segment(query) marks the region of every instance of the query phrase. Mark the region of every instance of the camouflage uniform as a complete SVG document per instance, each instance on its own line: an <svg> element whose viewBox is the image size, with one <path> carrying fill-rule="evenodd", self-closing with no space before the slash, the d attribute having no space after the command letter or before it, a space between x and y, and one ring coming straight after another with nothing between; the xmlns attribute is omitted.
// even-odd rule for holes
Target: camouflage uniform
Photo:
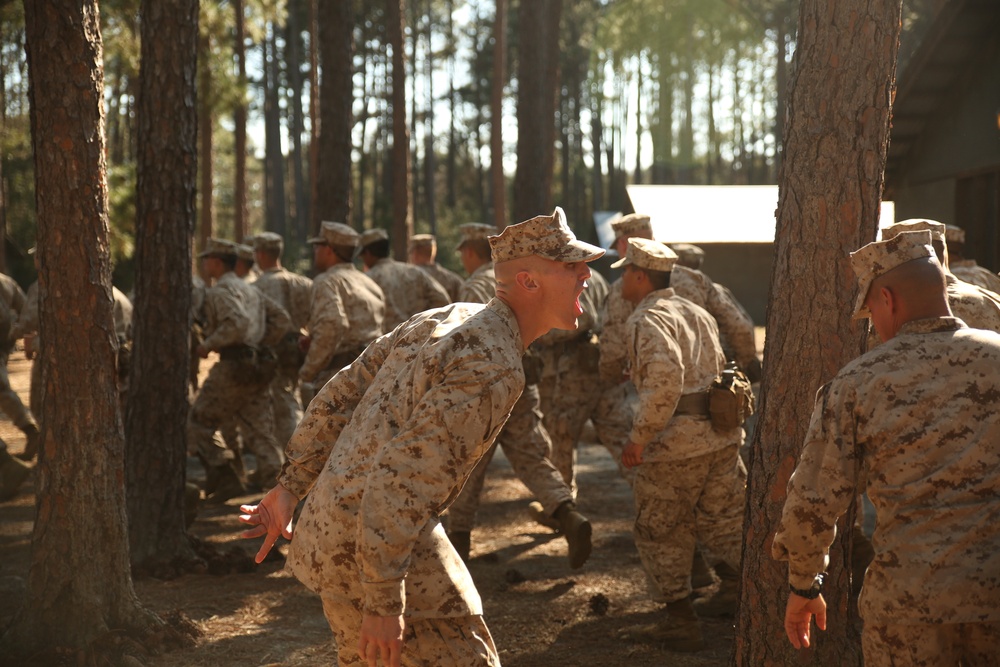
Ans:
<svg viewBox="0 0 1000 667"><path fill-rule="evenodd" d="M644 447L634 486L636 510L635 541L645 569L655 583L659 601L671 602L688 597L691 592L690 574L696 542L711 550L717 558L737 567L740 557L746 472L737 452L742 440L742 428L718 433L704 412L677 411L682 396L703 394L723 369L725 358L718 340L716 321L703 309L666 288L648 294L628 319L626 338L633 379L640 399L628 440Z"/></svg>
<svg viewBox="0 0 1000 667"><path fill-rule="evenodd" d="M302 410L296 395L301 357L299 346L299 335L309 324L312 289L312 280L280 267L274 267L262 270L253 285L287 311L291 321L291 326L276 347L277 369L274 379L271 383L270 392L275 424L275 435L279 443L286 443L301 418Z"/></svg>
<svg viewBox="0 0 1000 667"><path fill-rule="evenodd" d="M426 272L415 266L388 258L382 258L368 269L367 276L380 286L385 297L385 313L383 329L388 332L413 315L423 311L444 306L451 302L446 290Z"/></svg>
<svg viewBox="0 0 1000 667"><path fill-rule="evenodd" d="M937 636L942 624L956 624L955 633L965 624L991 624L994 643L1000 635L1000 500L995 484L1000 471L1000 426L993 397L1000 394L1000 335L967 328L956 318L944 317L907 322L894 338L849 364L819 391L800 461L788 484L788 495L772 551L775 558L789 561L789 582L798 589L809 589L818 573L826 570L836 519L864 487L876 509L875 558L867 570L858 607L864 620L865 664L896 664L872 654L870 647L880 633L892 637L894 626L910 626L908 635ZM914 665L958 664L932 644ZM880 651L891 650L898 660L902 645L891 644Z"/></svg>
<svg viewBox="0 0 1000 667"><path fill-rule="evenodd" d="M963 260L954 260L949 262L949 269L958 279L990 291L995 294L1000 294L1000 276L977 264L975 260L969 259Z"/></svg>
<svg viewBox="0 0 1000 667"><path fill-rule="evenodd" d="M42 395L41 366L37 356L41 349L41 342L38 336L39 328L39 285L36 280L28 288L24 307L21 311L10 334L11 339L25 338L26 355L29 348L33 353L33 362L31 367L29 405L32 413L38 414L42 406Z"/></svg>
<svg viewBox="0 0 1000 667"><path fill-rule="evenodd" d="M219 352L220 358L212 367L189 413L187 428L189 453L200 455L209 468L221 468L230 465L233 456L220 441L216 431L234 416L247 445L257 461L257 481L264 486L271 485L283 461L280 448L273 434L273 417L268 390L273 374L273 364L262 363L258 354L262 346L269 344L290 326L288 316L279 306L230 271L222 275L214 285L206 290L203 311L205 322L205 338L201 345L207 350Z"/></svg>
<svg viewBox="0 0 1000 667"><path fill-rule="evenodd" d="M309 331L311 342L304 362L299 372L300 381L319 387L341 368L351 363L369 342L381 335L385 308L383 292L377 284L350 263L341 263L333 266L314 279L310 310ZM303 404L308 404L304 397Z"/></svg>
<svg viewBox="0 0 1000 667"><path fill-rule="evenodd" d="M546 514L551 515L561 504L574 498L571 490L549 458L552 447L550 437L544 427L536 376L530 359L524 362L529 371L526 386L513 408L508 421L497 441L518 477L542 505ZM472 474L449 511L448 532L470 532L475 527L481 492L493 453L492 447ZM485 302L489 302L495 293L496 282L493 264L488 263L476 269L463 286L460 301L470 303L489 294Z"/></svg>
<svg viewBox="0 0 1000 667"><path fill-rule="evenodd" d="M17 323L27 308L27 299L20 287L13 279L4 274L0 274L0 307L3 311L0 324L0 329L3 333L0 343L0 410L9 417L16 427L25 432L37 431L37 424L31 412L26 408L18 395L10 386L7 365L10 353L16 340L23 336ZM34 312L37 319L37 290L36 288ZM37 330L37 320L34 324L34 330Z"/></svg>
<svg viewBox="0 0 1000 667"><path fill-rule="evenodd" d="M539 387L544 426L552 442L550 460L570 487L574 498L578 495L575 474L576 447L587 419L591 417L602 395L602 391L595 391L595 384L598 380L599 351L597 337L601 328L600 315L608 295L609 285L599 273L594 271L580 300L584 312L578 319L577 331L553 330L538 339L532 346L542 362L542 372Z"/></svg>
<svg viewBox="0 0 1000 667"><path fill-rule="evenodd" d="M285 451L288 459L279 481L300 499L309 493L288 554L288 566L301 581L322 596L326 615L338 639L340 665L363 664L356 655L359 612L384 616L405 615L410 632L422 633L405 644L404 653L418 652L424 663L446 641L461 654L440 664L500 664L491 640L481 621L482 603L469 573L451 545L437 517L458 494L463 483L488 450L510 413L524 382L521 361L523 345L514 313L505 303L494 299L487 306L459 304L421 314L372 344L350 367L344 369L319 391ZM469 641L460 629L448 640L427 632L427 621L458 628L480 627L479 640Z"/></svg>
<svg viewBox="0 0 1000 667"><path fill-rule="evenodd" d="M462 287L465 281L458 274L435 262L435 263L416 265L421 269L428 273L433 279L445 289L449 296L450 302L455 302L459 300L459 295Z"/></svg>

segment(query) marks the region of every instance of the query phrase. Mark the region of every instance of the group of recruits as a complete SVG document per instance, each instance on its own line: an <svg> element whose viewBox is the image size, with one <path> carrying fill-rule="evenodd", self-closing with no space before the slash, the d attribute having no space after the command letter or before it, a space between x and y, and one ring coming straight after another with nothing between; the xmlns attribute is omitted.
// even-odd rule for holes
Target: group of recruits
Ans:
<svg viewBox="0 0 1000 667"><path fill-rule="evenodd" d="M465 564L482 476L497 442L538 501L532 511L566 535L571 568L581 567L591 551L591 525L576 509L571 461L584 420L592 418L599 440L621 461L635 492L635 543L663 613L660 622L631 630L627 637L687 652L705 646L698 615L731 612L736 600L746 474L739 452L744 430L714 428L707 412L705 394L730 357L752 373L759 371L742 309L729 316L715 309L733 297L699 273L681 266L673 249L654 240L648 217L630 214L615 223L622 275L611 287L587 266L605 251L576 239L560 209L502 230L465 224L460 252L469 276L453 303L388 313L422 290L412 266L388 260L388 239L377 230L361 236L345 225L327 222L312 243L318 276L309 291L307 316L269 305L262 279L280 269L280 240L265 234L255 240L258 291L234 274L238 247L216 240L202 253L204 270L216 283L204 291L202 354L220 353L189 414L190 445L223 482L239 474L216 432L236 426L259 462L256 482L270 489L258 505L241 505L246 538L266 537L256 557L260 562L281 535L291 540L287 562L293 573L320 596L344 665L499 665L499 658L482 616L482 604ZM825 602L820 591L837 518L865 491L876 510L875 555L860 595L866 665L995 664L1000 643L1000 418L994 408L1000 388L1000 296L957 279L948 267L947 229L934 221L914 220L895 225L850 257L860 285L854 315L872 320L875 348L849 364L818 393L801 459L789 482L784 511L771 554L788 562L790 589L784 627L793 646L809 645L812 620L825 629ZM296 380L312 399L282 453L268 429L271 406ZM692 568L699 548L713 565L720 581L716 596L693 601ZM284 349L302 351L296 374L282 373ZM227 393L263 396L252 411ZM270 470L260 442L274 446L276 464ZM374 281L382 264L397 280ZM369 272L354 267L360 255ZM293 513L304 502L293 530Z"/></svg>

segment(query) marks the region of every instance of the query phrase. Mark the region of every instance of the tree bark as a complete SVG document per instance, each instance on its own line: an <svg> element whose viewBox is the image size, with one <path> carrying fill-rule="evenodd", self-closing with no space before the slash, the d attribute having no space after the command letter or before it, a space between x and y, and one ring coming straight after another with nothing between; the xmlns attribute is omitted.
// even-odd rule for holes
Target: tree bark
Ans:
<svg viewBox="0 0 1000 667"><path fill-rule="evenodd" d="M507 13L507 0L496 0L494 31L494 52L490 104L491 131L490 140L490 173L493 204L493 221L497 229L503 229L506 225L506 192L503 165L503 143L502 120L503 91L506 77Z"/></svg>
<svg viewBox="0 0 1000 667"><path fill-rule="evenodd" d="M140 605L131 583L123 478L124 441L117 389L117 340L113 326L104 123L102 47L97 0L52 2L25 2L26 46L30 79L31 123L35 168L38 235L41 358L43 393L41 447L39 452L37 514L32 537L32 559L27 585L27 603L0 642L0 652L6 661L63 647L80 650L111 631L142 632L159 620Z"/></svg>
<svg viewBox="0 0 1000 667"><path fill-rule="evenodd" d="M304 243L307 236L318 232L320 226L319 205L319 163L320 111L319 66L319 49L318 42L320 33L318 22L318 0L304 0L308 2L309 30L310 37L309 52L310 67L309 74L309 86L310 90L309 105L309 110L311 122L309 150L309 171L310 185L309 218L302 223L307 226L307 231L300 240Z"/></svg>
<svg viewBox="0 0 1000 667"><path fill-rule="evenodd" d="M828 606L828 631L814 633L814 649L793 650L784 633L783 620L788 591L786 564L770 560L770 547L785 498L786 484L799 456L817 388L862 351L864 328L850 319L856 284L847 253L875 239L888 140L890 106L901 12L901 0L868 0L860 4L805 0L801 8L796 76L791 83L785 157L780 177L774 264L767 318L767 342L760 417L751 450L744 533L743 571L735 650L736 665L848 665L861 663L856 608L849 598L852 511L842 519L824 592Z"/></svg>
<svg viewBox="0 0 1000 667"><path fill-rule="evenodd" d="M213 137L214 121L211 99L212 76L209 63L211 56L210 38L203 34L199 38L199 57L202 64L199 68L199 129L198 133L200 160L200 219L198 233L198 249L206 248L208 240L213 234L214 208L214 195ZM209 277L202 273L201 277L209 283Z"/></svg>
<svg viewBox="0 0 1000 667"><path fill-rule="evenodd" d="M352 106L353 98L354 14L351 0L324 0L319 4L320 58L322 69L322 80L320 84L320 128L318 166L314 178L318 183L316 226L320 220L338 221L350 224L352 201Z"/></svg>
<svg viewBox="0 0 1000 667"><path fill-rule="evenodd" d="M183 565L198 562L187 538L184 519L185 464L186 460L187 372L190 318L192 237L195 224L195 190L197 175L197 79L198 0L144 0L141 13L143 38L138 116L137 211L135 253L136 276L132 366L125 422L127 438L126 472L132 564L145 571L156 571L171 563Z"/></svg>
<svg viewBox="0 0 1000 667"><path fill-rule="evenodd" d="M518 95L517 118L518 123L517 166L514 183L513 222L518 222L552 211L552 186L554 162L555 114L558 81L559 27L562 8L562 0L527 0L521 2L519 9Z"/></svg>
<svg viewBox="0 0 1000 667"><path fill-rule="evenodd" d="M265 56L263 68L265 139L265 194L266 228L285 237L286 229L285 163L281 145L280 96L280 55L277 43L277 26L272 22L268 24L264 50ZM242 242L242 237L238 237L236 242Z"/></svg>
<svg viewBox="0 0 1000 667"><path fill-rule="evenodd" d="M248 113L246 99L248 84L246 68L245 29L244 4L243 0L233 0L234 22L235 28L234 51L237 63L237 73L238 79L237 100L233 112L235 126L234 131L235 172L234 177L234 228L235 238L240 241L249 234L249 218L246 187L247 119Z"/></svg>
<svg viewBox="0 0 1000 667"><path fill-rule="evenodd" d="M294 204L294 215L289 218L294 221L293 229L288 229L288 238L293 238L297 240L296 246L304 245L308 228L306 222L309 218L308 201L306 194L306 187L302 136L305 130L304 110L302 102L303 82L301 69L302 49L300 24L301 0L291 4L288 9L288 20L286 34L286 68L289 87L287 102L289 119L289 130L292 146L291 154Z"/></svg>
<svg viewBox="0 0 1000 667"><path fill-rule="evenodd" d="M409 133L406 116L406 85L404 39L405 0L387 0L387 22L388 40L392 50L392 141L392 244L393 254L397 260L406 261L408 241L412 234L411 179L409 154Z"/></svg>

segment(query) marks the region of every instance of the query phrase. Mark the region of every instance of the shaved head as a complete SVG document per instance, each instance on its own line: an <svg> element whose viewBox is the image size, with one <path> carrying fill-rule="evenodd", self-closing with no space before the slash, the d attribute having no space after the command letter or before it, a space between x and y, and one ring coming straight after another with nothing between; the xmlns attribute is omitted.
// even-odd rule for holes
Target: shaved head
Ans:
<svg viewBox="0 0 1000 667"><path fill-rule="evenodd" d="M951 315L946 290L946 278L941 265L936 258L925 257L906 262L876 278L872 283L865 301L871 313L872 323L883 342L892 339L903 325L914 320Z"/></svg>

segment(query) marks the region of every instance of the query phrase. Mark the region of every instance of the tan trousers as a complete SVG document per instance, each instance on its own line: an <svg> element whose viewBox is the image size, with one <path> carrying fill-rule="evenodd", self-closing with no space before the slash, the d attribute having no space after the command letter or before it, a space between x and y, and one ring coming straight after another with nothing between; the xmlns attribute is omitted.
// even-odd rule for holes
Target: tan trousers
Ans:
<svg viewBox="0 0 1000 667"><path fill-rule="evenodd" d="M404 634L404 644L400 663L405 667L500 667L500 661L492 638L481 615L453 618L407 619ZM358 653L362 615L354 606L328 598L323 598L324 613L335 636L338 649L338 666L343 667L368 665Z"/></svg>
<svg viewBox="0 0 1000 667"><path fill-rule="evenodd" d="M1000 664L1000 623L881 625L866 623L862 632L862 648L866 667L935 667L944 666L981 667L993 667Z"/></svg>

